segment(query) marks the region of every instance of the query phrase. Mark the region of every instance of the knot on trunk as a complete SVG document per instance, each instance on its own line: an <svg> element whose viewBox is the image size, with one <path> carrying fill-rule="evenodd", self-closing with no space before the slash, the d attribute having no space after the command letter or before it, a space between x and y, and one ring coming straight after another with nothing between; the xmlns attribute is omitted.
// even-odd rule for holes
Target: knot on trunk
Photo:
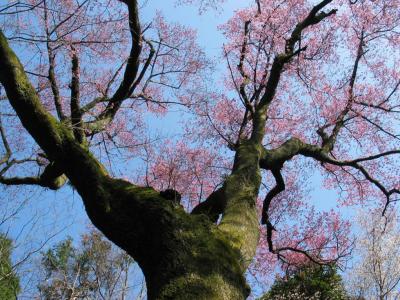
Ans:
<svg viewBox="0 0 400 300"><path fill-rule="evenodd" d="M161 196L166 199L171 201L175 204L180 204L181 198L181 194L175 190L173 189L167 189L165 190L160 192L160 196Z"/></svg>

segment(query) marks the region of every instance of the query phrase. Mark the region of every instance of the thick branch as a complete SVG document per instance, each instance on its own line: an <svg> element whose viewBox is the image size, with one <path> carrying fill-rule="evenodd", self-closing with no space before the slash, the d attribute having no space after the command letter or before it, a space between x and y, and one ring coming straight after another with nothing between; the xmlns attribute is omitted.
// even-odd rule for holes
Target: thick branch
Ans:
<svg viewBox="0 0 400 300"><path fill-rule="evenodd" d="M284 143L278 148L271 150L264 149L260 161L260 167L267 170L273 170L296 155L301 155L312 158L322 163L326 163L343 167L350 167L357 170L370 182L374 185L384 194L387 199L387 203L385 207L385 211L390 201L390 196L394 194L400 194L400 190L396 189L392 189L388 190L380 181L371 176L365 168L359 162L371 161L389 155L400 154L400 150L394 150L388 151L378 154L351 160L338 160L329 156L329 155L326 149L313 145L307 144L296 138L292 138Z"/></svg>
<svg viewBox="0 0 400 300"><path fill-rule="evenodd" d="M51 33L49 32L48 21L48 12L46 4L46 1L44 1L44 16L46 36L46 44L49 62L48 77L53 95L54 101L55 106L57 114L60 120L65 120L65 115L64 115L61 101L59 87L56 79L55 70L55 53L54 53L50 43L51 39L50 37Z"/></svg>
<svg viewBox="0 0 400 300"><path fill-rule="evenodd" d="M274 250L272 240L272 231L275 230L275 229L270 221L269 216L269 210L272 199L278 195L280 193L285 190L285 185L284 180L281 173L279 169L273 169L272 172L276 182L276 184L267 194L263 202L262 215L261 223L267 226L267 239L269 251L273 252Z"/></svg>
<svg viewBox="0 0 400 300"><path fill-rule="evenodd" d="M0 183L7 185L37 185L55 190L59 189L66 183L67 179L60 168L54 162L48 165L40 176L20 177L5 177L1 174L4 172L0 172ZM10 165L14 164L11 160Z"/></svg>
<svg viewBox="0 0 400 300"><path fill-rule="evenodd" d="M77 143L70 130L64 124L60 123L49 113L45 109L41 103L35 90L29 81L20 62L15 54L9 46L5 37L0 30L0 70L0 80L6 91L10 103L16 112L23 125L41 148L44 150L49 160L60 164L65 170L65 172L75 186L81 193L97 195L102 191L97 190L95 185L91 186L88 182L99 182L107 173L100 163L89 153Z"/></svg>
<svg viewBox="0 0 400 300"><path fill-rule="evenodd" d="M81 113L84 114L101 102L108 102L107 106L101 114L97 116L95 120L85 123L84 127L89 131L91 135L102 131L113 119L124 101L130 97L134 90L140 82L152 59L154 54L154 50L150 42L150 54L139 76L138 73L140 62L139 58L142 50L142 36L137 1L125 1L119 0L127 4L129 12L129 24L132 42L131 50L126 65L122 81L118 88L110 99L107 94L110 87L116 78L123 66L123 65L119 68L109 82L104 96L96 98L81 109Z"/></svg>
<svg viewBox="0 0 400 300"><path fill-rule="evenodd" d="M22 123L28 130L42 148L52 156L59 150L62 140L56 128L58 124L54 117L45 110L41 104L35 90L30 83L20 62L17 57L8 45L7 40L0 29L0 70L0 80L6 91L8 99L20 118Z"/></svg>
<svg viewBox="0 0 400 300"><path fill-rule="evenodd" d="M82 121L82 116L80 108L80 84L79 75L80 77L79 59L76 50L72 46L72 72L71 87L70 85L71 91L71 100L70 104L71 112L71 123L73 130L74 135L78 142L82 144L84 142L85 138Z"/></svg>
<svg viewBox="0 0 400 300"><path fill-rule="evenodd" d="M111 121L120 107L123 101L129 97L132 92L131 88L133 83L137 76L140 62L139 60L142 48L141 26L140 26L138 5L136 0L130 1L122 1L128 6L129 16L129 24L132 42L130 53L125 70L122 82L110 100L105 110L98 118L99 121L103 121L105 124Z"/></svg>
<svg viewBox="0 0 400 300"><path fill-rule="evenodd" d="M240 252L243 259L243 267L246 269L254 256L257 247L259 236L259 229L258 231L259 222L256 209L256 200L258 195L261 182L261 176L259 166L259 161L261 153L261 146L251 141L243 141L237 147L232 173L226 178L223 188L226 203L221 220L218 228L229 235L232 241L232 246Z"/></svg>
<svg viewBox="0 0 400 300"><path fill-rule="evenodd" d="M139 84L142 80L151 63L156 52L152 43L149 41L143 38L142 38L150 48L149 54L139 75L133 84L129 93L131 96L135 89Z"/></svg>
<svg viewBox="0 0 400 300"><path fill-rule="evenodd" d="M268 80L265 89L265 93L257 106L253 121L253 130L251 138L255 141L261 142L264 135L267 111L268 107L275 95L285 64L289 62L293 57L306 49L305 47L295 50L295 45L300 41L302 33L306 28L319 23L320 22L331 15L336 13L336 10L332 10L327 13L323 12L319 13L320 10L333 1L331 0L326 0L313 7L308 16L301 22L297 24L290 37L286 42L285 52L277 55L273 62Z"/></svg>
<svg viewBox="0 0 400 300"><path fill-rule="evenodd" d="M318 14L319 11L333 1L331 0L325 0L319 4L313 7L313 8L305 19L301 22L297 24L290 37L286 42L285 52L276 56L273 63L270 76L268 80L266 88L267 92L262 98L259 106L262 107L268 105L272 100L279 82L280 76L282 72L284 64L290 61L290 59L300 51L305 50L301 48L295 51L295 47L296 43L300 41L303 30L313 25L317 24L323 20L331 15L336 13L336 10L332 10L328 13L322 12Z"/></svg>
<svg viewBox="0 0 400 300"><path fill-rule="evenodd" d="M251 22L246 20L245 24L243 40L242 46L240 54L240 60L238 66L237 65L239 72L240 73L242 77L242 81L239 88L239 91L242 98L246 107L248 107L250 104L248 97L245 90L246 86L250 81L249 77L246 73L244 69L244 61L246 56L247 48L248 41L249 29Z"/></svg>

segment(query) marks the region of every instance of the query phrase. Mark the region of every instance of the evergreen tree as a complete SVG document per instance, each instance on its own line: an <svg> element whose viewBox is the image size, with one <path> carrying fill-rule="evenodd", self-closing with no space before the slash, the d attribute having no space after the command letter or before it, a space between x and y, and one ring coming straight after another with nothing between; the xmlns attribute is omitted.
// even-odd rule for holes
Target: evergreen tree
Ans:
<svg viewBox="0 0 400 300"><path fill-rule="evenodd" d="M349 299L344 289L341 276L337 272L336 267L313 265L307 265L290 272L282 278L276 279L269 292L263 296L260 300L295 300L299 299L314 300L344 300Z"/></svg>
<svg viewBox="0 0 400 300"><path fill-rule="evenodd" d="M8 300L15 299L20 289L18 276L15 274L11 260L12 245L12 241L5 236L4 234L0 234L0 299L4 300Z"/></svg>

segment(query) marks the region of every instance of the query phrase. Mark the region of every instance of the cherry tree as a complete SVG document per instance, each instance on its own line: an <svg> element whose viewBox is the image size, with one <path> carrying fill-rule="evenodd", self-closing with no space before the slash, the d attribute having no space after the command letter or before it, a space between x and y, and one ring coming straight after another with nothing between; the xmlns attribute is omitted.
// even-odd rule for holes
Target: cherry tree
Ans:
<svg viewBox="0 0 400 300"><path fill-rule="evenodd" d="M114 1L30 0L26 2L12 1L1 7L0 56L0 82L5 92L1 94L1 134L4 155L1 161L0 182L5 185L35 185L56 190L68 183L80 194L90 220L101 232L138 262L145 275L149 299L245 299L250 293L244 274L256 256L250 271L261 277L270 274L278 261L288 268L309 261L319 264L331 264L349 255L349 224L333 211L319 213L307 201L307 178L315 171L324 174L324 186L341 190L341 204L355 204L379 200L384 214L391 209L399 193L397 161L400 138L396 135L400 78L398 64L399 50L400 4L395 1L293 0L258 0L235 12L231 19L220 27L226 38L220 62L227 66L222 79L214 81L212 63L197 44L196 31L179 24L171 24L157 11L152 22L141 20L138 1L134 0ZM151 124L146 124L143 115L149 113L163 115L173 106L180 106L186 114L182 119L183 139L160 144L148 140L146 132ZM123 162L125 155L144 158L142 174L121 179L114 173L113 166ZM223 1L193 1L182 1L202 8L223 7Z"/></svg>

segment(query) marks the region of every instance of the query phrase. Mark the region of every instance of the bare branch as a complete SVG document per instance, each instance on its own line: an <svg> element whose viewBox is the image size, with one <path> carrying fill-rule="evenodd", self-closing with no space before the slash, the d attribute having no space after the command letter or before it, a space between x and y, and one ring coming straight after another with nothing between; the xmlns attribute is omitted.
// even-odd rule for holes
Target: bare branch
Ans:
<svg viewBox="0 0 400 300"><path fill-rule="evenodd" d="M270 221L269 216L269 209L272 199L278 195L280 193L285 190L285 185L284 180L280 171L280 169L273 169L272 172L276 182L276 184L267 194L263 202L262 215L261 223L267 226L267 239L269 251L273 252L274 251L272 239L272 231L276 229L274 227Z"/></svg>
<svg viewBox="0 0 400 300"><path fill-rule="evenodd" d="M3 158L0 159L0 165L7 162L10 158L12 153L8 142L6 137L5 130L4 130L1 118L1 115L0 118L0 133L3 144L5 148L6 152Z"/></svg>
<svg viewBox="0 0 400 300"><path fill-rule="evenodd" d="M354 97L353 92L360 61L362 57L365 53L363 50L364 38L364 34L362 31L360 38L356 57L353 68L351 77L349 83L349 89L347 103L345 107L336 120L334 127L330 136L323 141L322 146L328 151L332 151L336 142L338 134L345 124L344 120L347 115L351 109L354 101Z"/></svg>
<svg viewBox="0 0 400 300"><path fill-rule="evenodd" d="M22 13L34 10L35 8L40 7L40 5L45 1L43 0L34 5L22 2L23 1L16 1L2 7L0 5L0 15L9 15ZM12 11L6 11L11 9L16 9Z"/></svg>

